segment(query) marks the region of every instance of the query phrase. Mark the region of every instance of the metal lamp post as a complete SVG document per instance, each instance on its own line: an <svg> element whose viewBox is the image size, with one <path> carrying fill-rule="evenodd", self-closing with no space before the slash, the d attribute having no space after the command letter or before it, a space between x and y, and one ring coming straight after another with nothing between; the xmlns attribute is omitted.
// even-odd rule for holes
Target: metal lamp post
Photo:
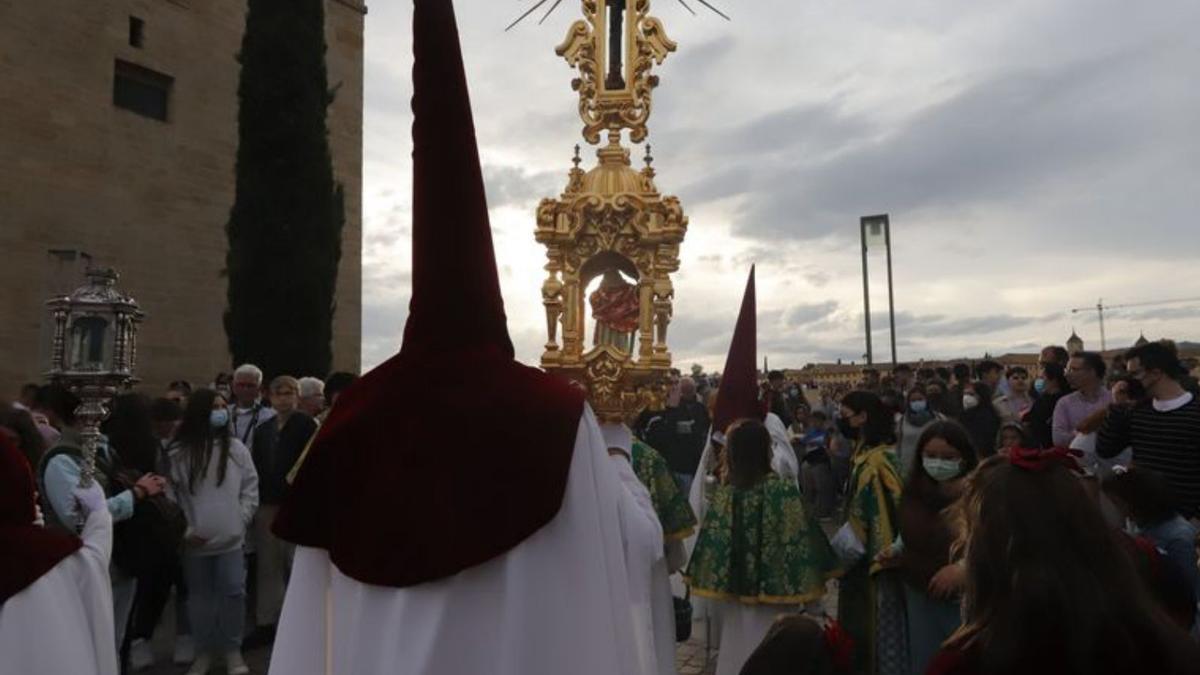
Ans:
<svg viewBox="0 0 1200 675"><path fill-rule="evenodd" d="M94 479L96 455L101 435L98 427L108 414L106 403L121 390L138 381L134 374L135 369L137 328L144 316L136 301L115 288L119 275L113 269L89 269L86 273L87 282L68 295L49 299L46 304L55 321L48 379L66 387L80 399L76 420L82 439L83 462L81 468L80 486L89 487Z"/></svg>
<svg viewBox="0 0 1200 675"><path fill-rule="evenodd" d="M860 218L860 230L862 246L862 254L866 350L867 365L874 364L872 341L868 264L868 246L883 244L886 250L890 333L891 359L893 370L897 364L897 358L891 246L890 229L890 219L888 214L872 215Z"/></svg>

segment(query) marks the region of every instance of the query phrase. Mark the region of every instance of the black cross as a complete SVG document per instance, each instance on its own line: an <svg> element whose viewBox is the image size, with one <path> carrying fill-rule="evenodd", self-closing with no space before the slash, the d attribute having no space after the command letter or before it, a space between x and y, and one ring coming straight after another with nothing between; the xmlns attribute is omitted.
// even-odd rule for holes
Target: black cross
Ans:
<svg viewBox="0 0 1200 675"><path fill-rule="evenodd" d="M605 88L610 91L624 89L626 84L623 72L624 17L626 8L626 0L608 0L608 6L610 10L609 23L609 72L605 81Z"/></svg>

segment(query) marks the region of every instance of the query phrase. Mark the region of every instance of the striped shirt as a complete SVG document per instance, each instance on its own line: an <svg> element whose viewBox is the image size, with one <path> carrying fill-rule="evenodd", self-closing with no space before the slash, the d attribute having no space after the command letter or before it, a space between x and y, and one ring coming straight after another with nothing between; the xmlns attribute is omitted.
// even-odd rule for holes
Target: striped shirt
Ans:
<svg viewBox="0 0 1200 675"><path fill-rule="evenodd" d="M1180 512L1186 517L1200 516L1200 400L1194 398L1180 407L1167 411L1159 411L1148 401L1131 408L1113 406L1097 434L1097 454L1104 458L1114 457L1127 447L1133 447L1133 463L1139 467L1155 471L1162 475L1170 486Z"/></svg>

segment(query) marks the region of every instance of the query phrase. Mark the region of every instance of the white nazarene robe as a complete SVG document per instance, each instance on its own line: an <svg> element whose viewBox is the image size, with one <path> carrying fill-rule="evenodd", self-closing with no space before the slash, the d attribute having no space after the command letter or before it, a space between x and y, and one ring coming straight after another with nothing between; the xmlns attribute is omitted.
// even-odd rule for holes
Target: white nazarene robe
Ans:
<svg viewBox="0 0 1200 675"><path fill-rule="evenodd" d="M627 539L625 552L635 610L635 635L644 672L660 675L676 675L675 660L675 628L674 607L661 525L648 490L637 477L627 457L614 457L621 480L634 498L634 502L623 502L621 518L623 532L638 534Z"/></svg>
<svg viewBox="0 0 1200 675"><path fill-rule="evenodd" d="M102 508L89 514L82 533L82 547L62 560L35 582L6 601L0 608L0 675L116 675L118 671L114 632L112 594L109 572L113 529L110 513Z"/></svg>
<svg viewBox="0 0 1200 675"><path fill-rule="evenodd" d="M645 591L632 582L629 560L654 546L661 548L661 531L630 525L641 508L618 474L590 407L581 418L562 507L552 521L507 553L449 578L406 588L367 585L341 574L324 550L298 547L270 664L271 675L657 675L645 668L638 631Z"/></svg>

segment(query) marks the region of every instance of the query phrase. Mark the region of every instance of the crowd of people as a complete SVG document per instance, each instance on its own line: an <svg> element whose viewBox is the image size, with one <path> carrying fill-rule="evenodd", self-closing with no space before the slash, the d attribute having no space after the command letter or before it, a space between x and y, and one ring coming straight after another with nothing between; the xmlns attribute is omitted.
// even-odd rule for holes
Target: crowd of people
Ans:
<svg viewBox="0 0 1200 675"><path fill-rule="evenodd" d="M279 617L290 569L291 547L270 533L270 525L287 491L288 478L332 403L357 376L338 372L325 379L278 376L264 384L262 370L247 363L230 374L219 374L210 386L196 389L187 381L173 381L158 398L142 392L121 393L108 404L110 414L102 425L95 475L111 525L101 528L84 505L96 495L78 496L84 442L74 416L80 400L62 385L26 385L12 405L0 404L0 430L20 456L36 486L38 511L48 530L67 537L80 536L86 554L109 549L105 571L111 597L111 645L106 647L118 659L98 672L115 672L117 662L133 673L153 666L157 660L152 641L173 594L175 610L172 661L190 666L188 673L201 674L221 660L231 674L249 672L242 656L242 647L270 644ZM104 532L111 532L108 546L100 544ZM34 668L19 672L51 672Z"/></svg>
<svg viewBox="0 0 1200 675"><path fill-rule="evenodd" d="M961 365L940 377L937 371L902 367L886 378L867 378L854 390L812 393L772 372L763 384L760 402L769 415L782 408L790 413L793 450L800 459L799 489L792 497L809 517L829 515L827 494L840 499L843 525L827 539L838 559L834 573L825 554L813 554L794 579L838 576L838 621L854 645L844 673L1068 673L1195 672L1198 594L1196 473L1200 464L1197 386L1169 340L1137 346L1110 364L1094 353L1045 348L1035 378L1025 369L984 361L973 369ZM781 544L746 543L744 537L808 536L807 552L824 550L824 534L810 522L791 532L762 532L765 519L731 520L718 512L727 502L711 496L689 572L694 594L729 597L703 590L712 584L709 538L729 539L719 555L744 558L746 568L777 562ZM788 616L773 628L761 622L753 629L774 656L747 658L744 609L723 605L717 610L722 627L721 656L731 647L738 653L729 668L722 657L716 673L761 673L814 672L797 656L785 666L780 659L785 624L796 629L797 611L824 592L811 582L807 591L773 604ZM744 461L764 476L772 473L760 457L770 443L749 441L742 420L711 477L737 494L773 485L766 477L746 480ZM686 438L670 425L657 430L652 418L643 434ZM777 567L758 580L788 571ZM758 513L734 497L743 512ZM676 417L669 408L657 420Z"/></svg>
<svg viewBox="0 0 1200 675"><path fill-rule="evenodd" d="M1046 348L1036 374L985 361L973 369L955 368L944 381L936 371L904 368L850 390L814 392L771 371L752 396L765 416L722 419L719 378L672 377L667 407L642 414L625 441L603 426L610 453L626 457L659 519L669 574L679 572L718 625L718 675L842 671L847 673L1192 672L1200 595L1196 519L1200 512L1200 399L1171 342L1137 346L1112 365L1093 353ZM246 364L202 389L175 381L158 397L126 392L112 400L97 455L97 489L79 489L82 440L73 415L79 401L61 385L25 386L14 403L0 407L0 425L9 458L26 466L41 530L69 549L75 585L105 580L109 617L92 617L89 633L109 642L94 653L134 672L155 664L152 641L174 596L174 660L199 675L221 661L229 673L248 673L241 649L273 642L295 549L270 530L299 462L333 401L356 378L339 372L326 380L278 376L265 383L260 369ZM8 630L22 595L14 592L3 607L0 634ZM825 616L822 600L837 589L837 621Z"/></svg>

